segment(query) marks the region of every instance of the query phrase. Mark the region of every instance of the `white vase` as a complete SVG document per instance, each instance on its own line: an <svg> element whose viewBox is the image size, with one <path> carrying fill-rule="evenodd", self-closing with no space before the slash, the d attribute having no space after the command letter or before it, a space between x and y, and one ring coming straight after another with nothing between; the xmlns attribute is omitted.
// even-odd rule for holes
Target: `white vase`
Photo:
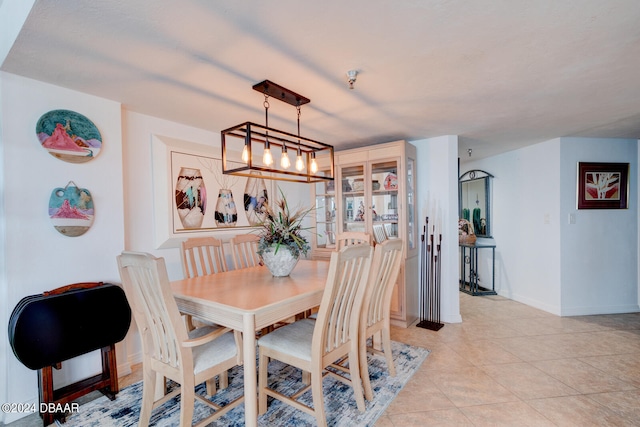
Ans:
<svg viewBox="0 0 640 427"><path fill-rule="evenodd" d="M299 259L299 256L293 256L290 250L284 246L280 246L276 254L276 246L273 245L262 253L262 258L264 263L268 268L274 277L284 277L289 275L296 265Z"/></svg>

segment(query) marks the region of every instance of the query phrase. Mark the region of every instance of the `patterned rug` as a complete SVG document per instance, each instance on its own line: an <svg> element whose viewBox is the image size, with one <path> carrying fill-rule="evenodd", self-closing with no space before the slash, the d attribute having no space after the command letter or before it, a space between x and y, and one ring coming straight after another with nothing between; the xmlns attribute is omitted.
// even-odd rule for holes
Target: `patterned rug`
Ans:
<svg viewBox="0 0 640 427"><path fill-rule="evenodd" d="M392 351L397 373L395 377L389 377L383 356L369 355L369 370L375 399L370 402L366 401L366 411L362 413L358 411L354 398L352 388L328 376L323 381L324 398L328 426L372 426L419 367L429 354L428 350L392 341ZM111 401L104 396L82 405L77 413L69 415L64 426L100 427L107 426L121 427L137 425L142 395L142 381L120 390L115 401ZM315 418L278 401L270 400L268 410L259 420L259 426L316 426ZM269 365L270 387L272 381L277 381L282 392L287 393L299 389L301 382L301 371L273 360ZM178 396L154 410L151 419L150 426L175 426L179 424L179 407L180 397ZM212 399L215 403L222 404L232 400L243 393L243 369L236 367L229 372L229 387L217 393ZM244 405L242 404L217 420L210 426L244 426ZM194 422L205 417L211 413L210 408L196 400L194 414ZM311 390L300 398L306 404L312 406ZM197 387L196 392L204 396L206 387L202 384Z"/></svg>

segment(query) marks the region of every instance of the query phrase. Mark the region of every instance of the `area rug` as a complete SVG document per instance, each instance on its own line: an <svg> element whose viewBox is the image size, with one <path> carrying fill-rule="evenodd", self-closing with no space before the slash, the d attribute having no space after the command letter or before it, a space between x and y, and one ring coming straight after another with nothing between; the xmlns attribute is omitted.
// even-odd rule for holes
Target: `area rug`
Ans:
<svg viewBox="0 0 640 427"><path fill-rule="evenodd" d="M357 409L352 388L328 376L323 381L324 400L328 426L372 426L428 356L429 350L392 341L392 351L397 373L395 377L389 377L384 357L377 355L369 355L369 369L374 396L374 400L366 403L366 410L363 414ZM79 411L68 416L64 426L101 427L105 426L124 427L137 425L142 397L142 381L120 390L114 402L103 396L80 406ZM270 399L268 411L259 418L259 426L316 426L314 418L281 402ZM301 371L273 360L269 365L270 386L276 381L284 394L299 389L301 382ZM175 426L179 424L179 407L180 397L178 396L153 411L150 426ZM223 404L232 400L243 393L243 369L236 367L229 372L229 387L217 393L212 399L216 403ZM244 426L244 404L241 405L213 422L210 426ZM196 400L194 412L194 422L204 418L211 413L210 408ZM308 391L300 399L306 404L312 406L312 392ZM204 396L206 387L202 384L197 387L196 392Z"/></svg>

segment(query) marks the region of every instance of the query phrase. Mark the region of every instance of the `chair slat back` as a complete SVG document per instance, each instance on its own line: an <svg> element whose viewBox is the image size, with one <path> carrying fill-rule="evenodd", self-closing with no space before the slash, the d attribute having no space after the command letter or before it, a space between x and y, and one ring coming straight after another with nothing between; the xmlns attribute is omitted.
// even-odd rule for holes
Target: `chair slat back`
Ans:
<svg viewBox="0 0 640 427"><path fill-rule="evenodd" d="M372 271L369 277L364 298L361 322L361 327L367 327L382 321L390 315L390 309L391 295L399 274L402 261L403 242L402 239L387 240L375 247L372 264Z"/></svg>
<svg viewBox="0 0 640 427"><path fill-rule="evenodd" d="M230 239L230 243L235 269L252 267L260 265L260 258L257 253L260 237L254 234L240 234L242 235L237 235Z"/></svg>
<svg viewBox="0 0 640 427"><path fill-rule="evenodd" d="M173 368L179 369L182 364L182 357L179 343L187 339L187 333L181 320L181 316L171 290L164 260L145 253L123 252L117 259L124 290L139 328L142 333L142 342L144 354Z"/></svg>
<svg viewBox="0 0 640 427"><path fill-rule="evenodd" d="M191 238L181 243L182 255L182 265L185 278L197 277L227 271L227 265L222 241L213 237L202 237L198 238Z"/></svg>
<svg viewBox="0 0 640 427"><path fill-rule="evenodd" d="M394 224L390 223L385 223L384 226L385 234L388 240L389 239L390 239L398 237L397 234L398 233L394 231Z"/></svg>
<svg viewBox="0 0 640 427"><path fill-rule="evenodd" d="M324 355L337 349L352 340L357 340L358 328L358 323L362 306L365 288L371 267L373 248L369 245L352 245L332 253L327 281L318 313L313 339L313 348Z"/></svg>
<svg viewBox="0 0 640 427"><path fill-rule="evenodd" d="M360 232L344 232L336 235L336 250L340 250L346 246L355 245L365 243L371 246L372 242L371 234L370 236L368 233Z"/></svg>
<svg viewBox="0 0 640 427"><path fill-rule="evenodd" d="M383 224L377 224L373 225L373 231L374 237L376 244L379 244L387 240L387 237L384 228Z"/></svg>

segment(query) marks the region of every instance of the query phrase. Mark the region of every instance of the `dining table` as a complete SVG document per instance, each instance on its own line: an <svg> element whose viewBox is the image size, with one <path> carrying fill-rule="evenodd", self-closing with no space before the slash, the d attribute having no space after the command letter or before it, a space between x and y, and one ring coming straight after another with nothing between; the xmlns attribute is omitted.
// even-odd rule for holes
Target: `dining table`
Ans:
<svg viewBox="0 0 640 427"><path fill-rule="evenodd" d="M256 357L256 332L289 318L305 312L320 305L329 269L329 262L324 260L306 260L300 260L288 277L274 277L266 266L259 266L239 269L203 276L173 281L171 287L179 309L182 313L190 315L242 332L243 338L243 347L245 426L257 426L258 418L257 366Z"/></svg>

